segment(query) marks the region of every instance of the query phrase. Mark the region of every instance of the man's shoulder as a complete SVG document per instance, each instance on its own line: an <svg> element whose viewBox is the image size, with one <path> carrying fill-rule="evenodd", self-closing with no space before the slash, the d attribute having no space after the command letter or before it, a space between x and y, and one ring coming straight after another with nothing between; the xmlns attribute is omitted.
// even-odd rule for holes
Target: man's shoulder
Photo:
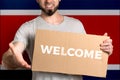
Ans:
<svg viewBox="0 0 120 80"><path fill-rule="evenodd" d="M33 24L38 21L39 17L40 16L36 17L30 20L25 22L26 23L22 23L28 25Z"/></svg>
<svg viewBox="0 0 120 80"><path fill-rule="evenodd" d="M64 16L66 20L77 21L79 21L79 19L69 16Z"/></svg>
<svg viewBox="0 0 120 80"><path fill-rule="evenodd" d="M70 16L65 16L65 20L71 22L80 23L82 22L78 19Z"/></svg>
<svg viewBox="0 0 120 80"><path fill-rule="evenodd" d="M35 18L25 22L20 26L20 30L21 28L26 29L32 29L39 19L39 17L35 17Z"/></svg>
<svg viewBox="0 0 120 80"><path fill-rule="evenodd" d="M69 16L65 16L65 21L70 22L68 23L78 24L82 24L82 22L78 19L74 17Z"/></svg>

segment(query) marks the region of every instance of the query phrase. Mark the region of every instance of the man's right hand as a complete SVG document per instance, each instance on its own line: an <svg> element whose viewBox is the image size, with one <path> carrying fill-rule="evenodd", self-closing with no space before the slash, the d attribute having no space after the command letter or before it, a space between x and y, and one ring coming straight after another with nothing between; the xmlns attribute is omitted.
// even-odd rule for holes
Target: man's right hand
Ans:
<svg viewBox="0 0 120 80"><path fill-rule="evenodd" d="M24 59L22 54L23 50L22 51L23 47L23 44L19 43L15 44L15 45L12 43L9 44L9 48L8 53L7 51L4 57L4 60L2 61L3 65L9 69L20 68L32 69L31 68L31 67ZM10 57L11 56L13 57ZM9 61L10 61L10 62L9 63Z"/></svg>

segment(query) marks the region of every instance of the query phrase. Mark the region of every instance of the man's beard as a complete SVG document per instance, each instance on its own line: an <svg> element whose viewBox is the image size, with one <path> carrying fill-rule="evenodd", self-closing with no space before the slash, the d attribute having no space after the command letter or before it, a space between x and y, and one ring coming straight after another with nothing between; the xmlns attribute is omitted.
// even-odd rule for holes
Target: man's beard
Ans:
<svg viewBox="0 0 120 80"><path fill-rule="evenodd" d="M56 6L53 10L45 10L42 6L41 8L44 13L49 16L52 16L57 10L59 6L60 5Z"/></svg>

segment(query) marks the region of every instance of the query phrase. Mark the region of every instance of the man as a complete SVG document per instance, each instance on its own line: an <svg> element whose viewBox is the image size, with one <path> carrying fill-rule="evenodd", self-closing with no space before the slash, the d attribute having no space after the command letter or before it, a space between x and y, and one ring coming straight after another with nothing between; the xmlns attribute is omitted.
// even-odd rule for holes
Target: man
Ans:
<svg viewBox="0 0 120 80"><path fill-rule="evenodd" d="M86 33L82 24L79 20L65 16L60 15L57 10L59 5L60 0L37 0L37 2L40 6L42 10L41 15L34 19L30 21L23 24L18 30L13 41L9 44L9 49L3 55L2 62L3 66L7 69L13 69L22 68L31 69L31 67L23 58L22 54L24 50L26 50L31 61L32 61L32 58L34 46L35 33L37 29L42 29L53 30L67 32L85 33ZM33 72L33 80L82 80L82 77L80 76L75 76L62 74L39 72ZM107 39L102 43L100 45L101 50L102 50L110 54L111 54L113 50L112 41L111 39Z"/></svg>

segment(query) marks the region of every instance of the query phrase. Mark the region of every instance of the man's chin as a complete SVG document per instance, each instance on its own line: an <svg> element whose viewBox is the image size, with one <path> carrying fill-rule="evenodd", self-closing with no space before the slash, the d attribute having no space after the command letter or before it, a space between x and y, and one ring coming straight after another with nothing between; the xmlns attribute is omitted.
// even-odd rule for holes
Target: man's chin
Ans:
<svg viewBox="0 0 120 80"><path fill-rule="evenodd" d="M57 11L55 11L49 10L45 12L47 14L45 15L51 16Z"/></svg>
<svg viewBox="0 0 120 80"><path fill-rule="evenodd" d="M47 13L48 16L52 16L54 13Z"/></svg>
<svg viewBox="0 0 120 80"><path fill-rule="evenodd" d="M57 11L57 7L54 9L47 9L41 8L42 10L47 16L51 16Z"/></svg>

